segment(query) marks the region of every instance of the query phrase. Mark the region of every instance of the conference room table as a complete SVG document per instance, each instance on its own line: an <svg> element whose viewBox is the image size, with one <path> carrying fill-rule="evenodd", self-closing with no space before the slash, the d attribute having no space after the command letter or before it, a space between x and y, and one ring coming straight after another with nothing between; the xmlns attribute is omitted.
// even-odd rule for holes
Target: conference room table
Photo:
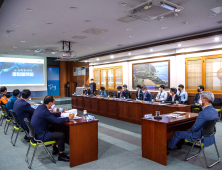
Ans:
<svg viewBox="0 0 222 170"><path fill-rule="evenodd" d="M56 132L62 132L64 133L66 138L65 141L69 146L70 166L71 167L72 167L86 163L93 161L98 160L98 121L100 121L96 119L94 120L88 120L88 121L83 118L83 116L78 115L76 116L82 117L81 119L77 119L66 122L63 124L53 124L54 127Z"/></svg>
<svg viewBox="0 0 222 170"><path fill-rule="evenodd" d="M153 117L149 119L147 118L142 118L142 157L143 157L161 164L163 165L167 165L167 144L168 142L172 137L175 131L186 131L186 130L191 128L196 120L196 119L198 115L197 113L190 113L188 112L182 113L181 112L177 114L181 117L177 118L169 118L165 116L168 114L162 115L161 114L162 119L161 120L157 120Z"/></svg>
<svg viewBox="0 0 222 170"><path fill-rule="evenodd" d="M124 121L131 122L129 123L141 124L141 118L143 118L145 114L152 114L154 117L158 108L160 112L160 114L164 114L171 113L177 111L190 112L192 108L188 105L164 105L158 102L153 103L149 103L144 101L138 101L134 100L128 101L124 100L122 101L118 99L114 98L89 97L87 96L75 95L73 96L72 97L72 108L74 109L83 110L87 110L88 113L90 113L98 115L116 119Z"/></svg>

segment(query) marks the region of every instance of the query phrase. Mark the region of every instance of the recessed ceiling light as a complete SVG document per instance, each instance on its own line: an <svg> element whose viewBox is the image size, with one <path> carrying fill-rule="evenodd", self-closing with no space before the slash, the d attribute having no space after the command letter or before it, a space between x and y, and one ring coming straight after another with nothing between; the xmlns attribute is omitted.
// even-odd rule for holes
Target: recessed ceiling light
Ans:
<svg viewBox="0 0 222 170"><path fill-rule="evenodd" d="M153 49L151 47L150 52L153 52Z"/></svg>
<svg viewBox="0 0 222 170"><path fill-rule="evenodd" d="M25 42L27 41L20 41L24 43Z"/></svg>
<svg viewBox="0 0 222 170"><path fill-rule="evenodd" d="M125 30L130 31L133 29L129 28Z"/></svg>
<svg viewBox="0 0 222 170"><path fill-rule="evenodd" d="M17 24L13 24L10 26L14 27L18 27L18 25Z"/></svg>
<svg viewBox="0 0 222 170"><path fill-rule="evenodd" d="M217 36L214 40L217 42L220 40L219 36L218 38Z"/></svg>
<svg viewBox="0 0 222 170"><path fill-rule="evenodd" d="M31 50L27 50L25 51L29 51Z"/></svg>
<svg viewBox="0 0 222 170"><path fill-rule="evenodd" d="M135 36L129 36L129 38L133 38Z"/></svg>
<svg viewBox="0 0 222 170"><path fill-rule="evenodd" d="M111 54L110 58L114 58L113 54L112 56Z"/></svg>
<svg viewBox="0 0 222 170"><path fill-rule="evenodd" d="M163 27L160 29L164 29L162 30L167 29L167 27Z"/></svg>
<svg viewBox="0 0 222 170"><path fill-rule="evenodd" d="M9 35L3 35L1 36L7 37Z"/></svg>
<svg viewBox="0 0 222 170"><path fill-rule="evenodd" d="M131 55L130 51L128 54L129 55Z"/></svg>
<svg viewBox="0 0 222 170"><path fill-rule="evenodd" d="M184 21L183 24L185 24L185 25L189 23L186 21Z"/></svg>
<svg viewBox="0 0 222 170"><path fill-rule="evenodd" d="M9 33L13 33L15 31L13 30L8 30L5 32Z"/></svg>
<svg viewBox="0 0 222 170"><path fill-rule="evenodd" d="M208 17L215 17L217 15L215 14L212 14L208 15Z"/></svg>
<svg viewBox="0 0 222 170"><path fill-rule="evenodd" d="M99 58L97 58L97 61L99 61Z"/></svg>
<svg viewBox="0 0 222 170"><path fill-rule="evenodd" d="M200 28L200 26L195 26L196 29Z"/></svg>
<svg viewBox="0 0 222 170"><path fill-rule="evenodd" d="M182 45L183 44L178 44L178 47L181 47Z"/></svg>
<svg viewBox="0 0 222 170"><path fill-rule="evenodd" d="M15 49L18 47L14 46L12 47Z"/></svg>
<svg viewBox="0 0 222 170"><path fill-rule="evenodd" d="M45 24L49 25L53 25L53 23L49 23L51 22Z"/></svg>
<svg viewBox="0 0 222 170"><path fill-rule="evenodd" d="M32 9L28 8L26 8L26 11L32 11Z"/></svg>
<svg viewBox="0 0 222 170"><path fill-rule="evenodd" d="M90 47L88 47L88 49L93 49Z"/></svg>
<svg viewBox="0 0 222 170"><path fill-rule="evenodd" d="M87 60L85 60L85 63L87 63Z"/></svg>
<svg viewBox="0 0 222 170"><path fill-rule="evenodd" d="M127 6L128 4L124 2L120 3L121 6Z"/></svg>
<svg viewBox="0 0 222 170"><path fill-rule="evenodd" d="M75 10L79 8L75 7L70 7L70 9L74 9Z"/></svg>

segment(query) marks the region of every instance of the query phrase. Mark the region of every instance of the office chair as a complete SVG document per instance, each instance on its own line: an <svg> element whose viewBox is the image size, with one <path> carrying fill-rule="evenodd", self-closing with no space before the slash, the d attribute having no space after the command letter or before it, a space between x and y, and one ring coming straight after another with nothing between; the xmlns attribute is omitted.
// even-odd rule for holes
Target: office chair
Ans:
<svg viewBox="0 0 222 170"><path fill-rule="evenodd" d="M216 106L221 106L222 108L222 98L215 98L213 104L212 102L213 107ZM220 120L221 118L221 109L216 109L220 115L219 118Z"/></svg>
<svg viewBox="0 0 222 170"><path fill-rule="evenodd" d="M212 164L210 165L208 165L206 157L204 151L204 143L202 143L202 139L203 141L204 137L208 137L214 135L216 132L216 127L215 129L216 122L219 120L218 119L212 120L206 122L206 123L201 131L202 137L195 140L194 142L190 142L189 140L185 139L185 142L192 143L193 143L193 144L186 156L185 161L187 161L197 156L198 156L202 149L204 157L205 158L206 166L209 168L213 167L215 165L220 162L220 157L217 147L216 142L216 140L214 144L215 146L218 158L218 160ZM188 158L187 158L189 154L193 148L195 144L199 144L200 145L200 149L197 154L194 155Z"/></svg>
<svg viewBox="0 0 222 170"><path fill-rule="evenodd" d="M2 107L3 107L6 118L6 121L3 132L4 132L5 136L7 134L8 128L12 120L12 118L9 113L9 112L5 106L6 105L2 105Z"/></svg>
<svg viewBox="0 0 222 170"><path fill-rule="evenodd" d="M5 116L4 111L5 113L3 106L2 108L2 104L1 106L0 104L2 112L0 119L0 125L1 127Z"/></svg>
<svg viewBox="0 0 222 170"><path fill-rule="evenodd" d="M50 141L44 142L40 140L35 139L35 133L34 129L31 124L26 117L24 120L29 130L29 135L31 139L30 142L26 156L26 158L25 159L28 165L28 168L31 169L32 164L35 154L37 150L38 146L43 146L46 152L53 163L57 163L56 162L52 155L46 147L48 145L50 145L56 143L56 141ZM34 151L31 161L31 162L30 164L28 160L28 156L30 149L31 145L34 149L35 147ZM33 141L35 142L32 142Z"/></svg>
<svg viewBox="0 0 222 170"><path fill-rule="evenodd" d="M13 118L14 128L12 133L10 142L11 142L13 146L15 146L18 136L19 133L22 129L23 128L19 125L17 115L15 114L16 113L10 110L11 113ZM14 133L16 132L17 130L17 132L14 142L13 139ZM28 134L25 130L25 132L28 137Z"/></svg>

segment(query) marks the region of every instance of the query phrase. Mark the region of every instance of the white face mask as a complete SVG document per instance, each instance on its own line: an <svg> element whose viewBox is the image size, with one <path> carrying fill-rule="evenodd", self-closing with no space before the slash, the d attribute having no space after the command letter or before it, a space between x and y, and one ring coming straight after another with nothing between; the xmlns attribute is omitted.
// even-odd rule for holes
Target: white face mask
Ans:
<svg viewBox="0 0 222 170"><path fill-rule="evenodd" d="M159 88L159 91L161 91L161 88Z"/></svg>
<svg viewBox="0 0 222 170"><path fill-rule="evenodd" d="M146 93L144 90L143 93Z"/></svg>
<svg viewBox="0 0 222 170"><path fill-rule="evenodd" d="M51 109L54 109L55 108L55 104L54 103L51 107Z"/></svg>
<svg viewBox="0 0 222 170"><path fill-rule="evenodd" d="M138 88L135 89L138 91Z"/></svg>
<svg viewBox="0 0 222 170"><path fill-rule="evenodd" d="M169 94L172 96L172 93Z"/></svg>
<svg viewBox="0 0 222 170"><path fill-rule="evenodd" d="M120 93L120 91L116 91L119 93Z"/></svg>

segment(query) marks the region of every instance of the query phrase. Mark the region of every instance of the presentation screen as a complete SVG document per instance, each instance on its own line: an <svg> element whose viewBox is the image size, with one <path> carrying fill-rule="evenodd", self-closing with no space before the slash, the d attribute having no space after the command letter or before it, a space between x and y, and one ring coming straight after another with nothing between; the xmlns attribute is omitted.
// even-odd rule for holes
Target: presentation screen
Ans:
<svg viewBox="0 0 222 170"><path fill-rule="evenodd" d="M8 89L8 91L12 91L16 88L22 90L26 88L27 88L33 91L42 91L47 90L46 81L46 59L42 57L19 57L15 56L17 57L0 57L0 85L2 86L6 86Z"/></svg>

